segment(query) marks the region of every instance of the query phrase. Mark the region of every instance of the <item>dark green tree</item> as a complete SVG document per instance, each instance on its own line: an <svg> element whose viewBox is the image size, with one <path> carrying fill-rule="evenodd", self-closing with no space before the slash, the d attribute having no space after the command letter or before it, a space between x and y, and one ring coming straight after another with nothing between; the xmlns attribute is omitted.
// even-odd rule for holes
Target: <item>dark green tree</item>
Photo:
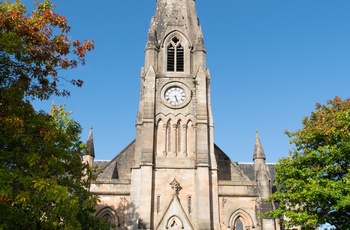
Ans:
<svg viewBox="0 0 350 230"><path fill-rule="evenodd" d="M87 165L82 164L81 156L85 149L84 145L79 139L81 128L79 124L69 117L69 113L65 111L62 106L52 107L50 114L35 111L29 102L23 101L20 97L16 98L11 97L7 102L11 102L13 106L1 106L1 114L7 115L0 118L0 128L1 132L0 139L0 228L5 229L98 229L99 221L92 216L97 201L96 197L86 189L91 181L90 170ZM9 95L13 95L12 91Z"/></svg>
<svg viewBox="0 0 350 230"><path fill-rule="evenodd" d="M286 133L291 139L291 144L295 144L295 149L291 152L291 156L288 158L281 159L276 167L276 185L279 190L270 197L271 200L280 203L277 209L269 213L270 216L277 218L286 217L286 221L282 222L288 227L295 226L300 226L304 229L312 229L323 224L328 223L339 229L349 229L350 223L350 178L349 174L350 170L350 99L342 100L337 96L333 100L329 100L326 105L316 104L316 109L309 117L305 117L302 122L303 126L302 129L292 132L287 131Z"/></svg>

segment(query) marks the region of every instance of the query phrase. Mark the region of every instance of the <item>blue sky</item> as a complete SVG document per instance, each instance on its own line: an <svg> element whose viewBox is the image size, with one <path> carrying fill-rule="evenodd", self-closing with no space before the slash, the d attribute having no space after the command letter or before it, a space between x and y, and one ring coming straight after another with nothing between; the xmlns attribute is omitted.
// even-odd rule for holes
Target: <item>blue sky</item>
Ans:
<svg viewBox="0 0 350 230"><path fill-rule="evenodd" d="M255 134L257 128L268 162L276 162L280 158L288 156L288 151L293 147L288 144L288 138L283 131L301 128L301 119L313 110L316 102L323 103L337 95L344 99L350 96L350 0L197 0L197 13L201 23L207 52L207 66L211 73L211 90L212 104L215 126L214 131L215 143L230 156L233 161L252 162ZM77 76L85 81L83 88L74 88L66 84L73 94L70 98L52 98L57 103L66 104L67 109L74 111L73 117L83 126L82 140L86 140L90 126L93 126L96 159L111 159L127 146L135 137L135 123L139 99L140 70L144 63L144 52L150 20L155 10L155 1L136 0L118 1L55 0L56 11L67 17L72 28L70 35L72 39L94 39L96 48L88 56L86 65L73 71L64 72L64 76L71 77ZM51 102L35 102L37 109L49 110ZM24 0L23 3L28 6L32 5L32 0Z"/></svg>

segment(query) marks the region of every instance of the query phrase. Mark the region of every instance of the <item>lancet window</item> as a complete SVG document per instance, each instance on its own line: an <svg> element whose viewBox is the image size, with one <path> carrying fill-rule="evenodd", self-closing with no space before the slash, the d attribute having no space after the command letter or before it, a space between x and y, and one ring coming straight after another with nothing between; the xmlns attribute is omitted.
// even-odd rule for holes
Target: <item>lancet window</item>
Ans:
<svg viewBox="0 0 350 230"><path fill-rule="evenodd" d="M158 195L157 198L157 213L161 212L160 211L160 195Z"/></svg>
<svg viewBox="0 0 350 230"><path fill-rule="evenodd" d="M181 44L179 39L177 37L173 37L170 42L170 43L167 47L167 71L172 72L183 72L184 70L184 49Z"/></svg>
<svg viewBox="0 0 350 230"><path fill-rule="evenodd" d="M241 220L242 219L237 219L237 221L235 223L235 230L245 230L243 228L243 224Z"/></svg>

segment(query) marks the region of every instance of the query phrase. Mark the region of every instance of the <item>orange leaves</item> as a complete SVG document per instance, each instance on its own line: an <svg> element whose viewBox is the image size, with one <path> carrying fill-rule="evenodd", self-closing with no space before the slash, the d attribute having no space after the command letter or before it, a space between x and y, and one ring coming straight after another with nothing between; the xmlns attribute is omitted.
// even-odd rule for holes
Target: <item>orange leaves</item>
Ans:
<svg viewBox="0 0 350 230"><path fill-rule="evenodd" d="M84 174L87 170L82 171L81 157L84 147L79 138L81 131L80 125L73 120L66 117L70 114L62 108L54 108L51 115L35 110L28 99L49 99L51 95L64 96L70 96L70 91L58 88L64 85L58 81L68 82L78 87L82 86L83 80L67 78L64 70L77 67L85 62L84 58L87 52L93 48L93 43L89 41L80 43L70 41L68 33L70 29L66 18L54 12L54 7L49 0L42 0L31 14L26 13L26 9L19 1L0 1L0 29L1 69L0 100L0 150L0 201L2 213L0 213L1 225L11 229L30 229L34 227L40 229L51 229L64 228L75 229L84 224L91 228L93 207L96 199L81 184L82 179L88 183L91 179ZM84 198L78 203L78 197ZM85 202L92 203L88 206ZM90 217L91 221L86 222ZM101 229L97 227L92 229Z"/></svg>
<svg viewBox="0 0 350 230"><path fill-rule="evenodd" d="M86 53L94 48L94 41L86 40L83 42L70 40L68 34L70 27L65 17L54 12L54 7L49 0L46 0L42 3L36 3L37 7L30 15L26 14L26 8L20 3L8 3L10 2L0 3L0 29L2 33L0 37L0 45L5 52L7 60L11 60L7 67L8 81L14 84L24 78L28 80L24 89L26 95L34 98L45 99L49 98L53 94L60 96L65 96L69 95L69 91L57 89L62 84L57 84L59 79L64 79L79 87L83 85L81 80L67 79L59 75L63 70L76 68L79 64L84 65Z"/></svg>
<svg viewBox="0 0 350 230"><path fill-rule="evenodd" d="M52 26L60 28L60 29L62 33L68 33L70 30L70 28L67 23L68 22L66 18L54 12L50 9L47 9L36 15L40 15L43 22L45 22L45 24L51 24ZM32 12L35 13L37 12Z"/></svg>
<svg viewBox="0 0 350 230"><path fill-rule="evenodd" d="M4 196L0 194L0 202L7 202L9 200L7 196Z"/></svg>
<svg viewBox="0 0 350 230"><path fill-rule="evenodd" d="M87 40L86 39L82 45L79 41L75 41L74 40L73 45L75 48L74 53L78 55L79 57L80 58L84 58L86 54L87 51L92 51L90 50L94 49L94 41Z"/></svg>
<svg viewBox="0 0 350 230"><path fill-rule="evenodd" d="M22 14L23 13L19 10L21 9L14 9L14 10L10 12L10 14L9 18L12 20L17 20L21 18Z"/></svg>
<svg viewBox="0 0 350 230"><path fill-rule="evenodd" d="M58 53L60 55L64 56L69 54L70 50L70 42L66 35L60 34L56 36L51 40L50 44L53 51Z"/></svg>
<svg viewBox="0 0 350 230"><path fill-rule="evenodd" d="M303 124L303 129L296 132L292 135L288 135L291 137L294 136L300 145L304 145L305 142L309 144L306 146L310 146L310 143L316 143L322 140L322 143L335 144L341 139L349 134L350 126L350 101L347 99L343 100L336 96L333 100L328 100L326 104L324 105L317 103L315 107L315 111L311 113L310 117L305 117L302 122Z"/></svg>

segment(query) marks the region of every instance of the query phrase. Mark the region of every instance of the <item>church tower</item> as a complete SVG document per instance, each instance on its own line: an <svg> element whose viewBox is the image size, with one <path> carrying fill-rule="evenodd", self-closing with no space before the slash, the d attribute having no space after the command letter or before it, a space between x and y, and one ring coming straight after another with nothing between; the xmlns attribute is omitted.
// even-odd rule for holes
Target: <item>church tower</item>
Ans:
<svg viewBox="0 0 350 230"><path fill-rule="evenodd" d="M102 161L94 160L95 153L93 149L91 132L88 144L90 151L83 159L102 169L90 187L91 191L98 195L100 201L95 215L101 217L111 224L111 229L127 229L134 230L139 229L162 230L168 229L203 230L273 230L280 229L278 220L266 218L262 215L275 207L272 203L266 205L265 201L271 193L275 172L274 165L266 164L266 157L257 132L252 163L240 163L232 161L214 142L213 121L210 99L210 75L206 65L206 54L201 27L196 14L195 0L156 0L156 11L151 21L146 45L144 66L141 71L140 100L136 122L136 138L110 161Z"/></svg>
<svg viewBox="0 0 350 230"><path fill-rule="evenodd" d="M170 226L181 226L187 229L217 229L218 221L217 168L214 153L213 128L213 121L210 103L209 72L206 68L206 51L204 46L202 33L196 13L195 0L157 0L155 14L152 18L147 40L145 56L145 65L142 69L141 76L140 102L136 125L135 162L132 170L131 185L134 189L131 194L131 199L140 212L140 220L147 229L170 228ZM174 189L173 181L177 184ZM167 216L175 218L170 220Z"/></svg>

